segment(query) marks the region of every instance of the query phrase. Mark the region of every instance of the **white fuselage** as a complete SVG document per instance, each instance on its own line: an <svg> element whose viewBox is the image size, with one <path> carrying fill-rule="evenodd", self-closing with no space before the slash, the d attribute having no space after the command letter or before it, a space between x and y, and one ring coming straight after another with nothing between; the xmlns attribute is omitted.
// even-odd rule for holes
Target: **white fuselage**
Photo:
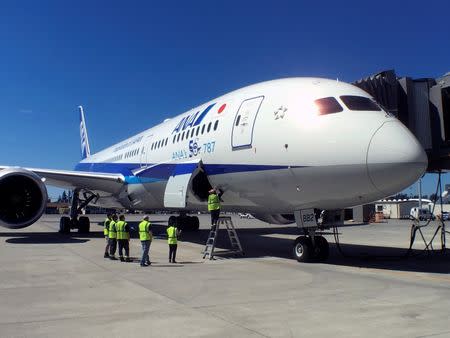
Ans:
<svg viewBox="0 0 450 338"><path fill-rule="evenodd" d="M206 210L205 200L197 196L192 186L193 182L179 183L181 204L178 208L167 198L175 177L191 173L198 165L203 168L211 186L217 186L224 191L222 210L245 211L256 213L287 213L306 208L337 209L370 202L400 191L416 181L426 169L427 157L417 140L404 125L381 109L368 110L350 109L341 97L345 96L371 98L366 92L350 84L320 78L290 78L256 84L224 95L93 155L80 162L75 170L120 173L126 177L127 183L119 194L111 195L100 193L99 205L147 210L164 209ZM330 113L319 114L318 100L331 98ZM335 100L338 104L337 113L331 109Z"/></svg>

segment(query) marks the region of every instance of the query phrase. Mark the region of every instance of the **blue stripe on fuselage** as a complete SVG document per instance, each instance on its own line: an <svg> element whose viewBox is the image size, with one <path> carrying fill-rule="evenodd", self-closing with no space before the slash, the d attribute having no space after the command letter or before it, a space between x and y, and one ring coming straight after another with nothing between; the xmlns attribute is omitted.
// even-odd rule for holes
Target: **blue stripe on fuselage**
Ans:
<svg viewBox="0 0 450 338"><path fill-rule="evenodd" d="M192 173L198 165L197 163L179 163L149 164L148 168L142 171L136 176L131 171L142 168L139 164L133 163L91 163L81 162L75 168L76 171L84 171L110 173L119 173L124 175L128 184L154 182L168 180L170 176L174 176ZM242 164L204 164L203 168L206 174L210 176L215 175L244 172L249 172L273 170L288 169L290 166L278 165L264 165ZM291 168L298 168L303 166L291 166Z"/></svg>

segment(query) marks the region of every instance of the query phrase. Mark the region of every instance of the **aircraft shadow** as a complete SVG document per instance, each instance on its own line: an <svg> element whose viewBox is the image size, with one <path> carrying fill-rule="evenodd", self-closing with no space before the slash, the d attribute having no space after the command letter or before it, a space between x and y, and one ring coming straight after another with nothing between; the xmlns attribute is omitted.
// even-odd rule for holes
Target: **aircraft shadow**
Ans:
<svg viewBox="0 0 450 338"><path fill-rule="evenodd" d="M0 237L12 237L5 240L5 242L12 244L76 244L85 243L90 240L86 238L78 238L78 236L68 235L63 235L56 232L0 232Z"/></svg>
<svg viewBox="0 0 450 338"><path fill-rule="evenodd" d="M422 250L412 250L406 257L407 249L401 248L370 245L341 243L340 247L344 255L339 250L332 236L327 236L330 247L330 255L327 261L321 264L366 268L416 272L440 273L445 274L450 273L449 255L450 249L443 253L438 250L428 253ZM276 257L286 259L291 259L292 237L299 235L298 227L267 227L259 228L238 228L237 231L245 253L244 258ZM104 237L102 227L93 225L91 232L86 234L75 232L68 234L60 234L56 232L0 232L0 237L7 237L6 242L12 244L79 244L87 242L91 239ZM183 241L194 243L203 246L206 242L210 229L201 229L195 232L182 232L179 245L183 246ZM237 259L241 258L231 253L220 253L221 249L227 251L231 246L225 229L221 229L216 245L220 257ZM151 226L156 239L166 239L166 226L164 222L156 222ZM138 222L129 222L132 229L131 238L138 239L137 226ZM291 238L285 238L275 237L269 235L289 235ZM330 234L329 230L323 234Z"/></svg>
<svg viewBox="0 0 450 338"><path fill-rule="evenodd" d="M386 247L374 245L352 244L341 243L340 248L343 254L339 250L332 236L327 236L330 248L330 256L324 264L366 268L391 270L404 271L438 273L446 274L450 273L449 255L450 249L442 253L440 250L428 253L422 250L413 250L407 255L407 248ZM275 257L287 259L292 259L291 251L293 243L292 239L267 236L271 234L286 235L299 235L297 227L265 227L248 229L242 228L237 230L245 254L244 258ZM204 245L210 230L203 230L193 233L183 233L181 240ZM225 230L221 230L216 245L218 251L230 249L229 240ZM231 253L218 254L226 258L241 258Z"/></svg>

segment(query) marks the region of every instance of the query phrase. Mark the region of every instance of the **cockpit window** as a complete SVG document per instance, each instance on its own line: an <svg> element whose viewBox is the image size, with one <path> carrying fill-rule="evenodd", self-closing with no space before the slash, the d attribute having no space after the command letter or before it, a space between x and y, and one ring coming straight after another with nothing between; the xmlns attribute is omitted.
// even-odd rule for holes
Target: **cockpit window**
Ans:
<svg viewBox="0 0 450 338"><path fill-rule="evenodd" d="M368 97L356 96L346 95L348 96L340 96L340 98L348 108L348 109L356 111L381 111L381 109L376 102L369 98Z"/></svg>
<svg viewBox="0 0 450 338"><path fill-rule="evenodd" d="M314 101L319 110L320 115L323 115L337 113L343 111L342 107L337 100L333 97L328 97L324 98L318 99Z"/></svg>

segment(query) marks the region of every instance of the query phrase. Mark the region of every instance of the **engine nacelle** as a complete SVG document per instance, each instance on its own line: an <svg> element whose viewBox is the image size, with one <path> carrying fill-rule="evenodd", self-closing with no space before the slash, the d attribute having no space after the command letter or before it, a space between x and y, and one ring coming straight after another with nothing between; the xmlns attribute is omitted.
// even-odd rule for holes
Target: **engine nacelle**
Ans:
<svg viewBox="0 0 450 338"><path fill-rule="evenodd" d="M9 168L0 171L0 225L9 228L24 228L36 222L44 213L47 201L47 189L41 178L33 172L20 168Z"/></svg>
<svg viewBox="0 0 450 338"><path fill-rule="evenodd" d="M295 222L295 219L294 214L253 214L256 219L272 224L290 224Z"/></svg>

